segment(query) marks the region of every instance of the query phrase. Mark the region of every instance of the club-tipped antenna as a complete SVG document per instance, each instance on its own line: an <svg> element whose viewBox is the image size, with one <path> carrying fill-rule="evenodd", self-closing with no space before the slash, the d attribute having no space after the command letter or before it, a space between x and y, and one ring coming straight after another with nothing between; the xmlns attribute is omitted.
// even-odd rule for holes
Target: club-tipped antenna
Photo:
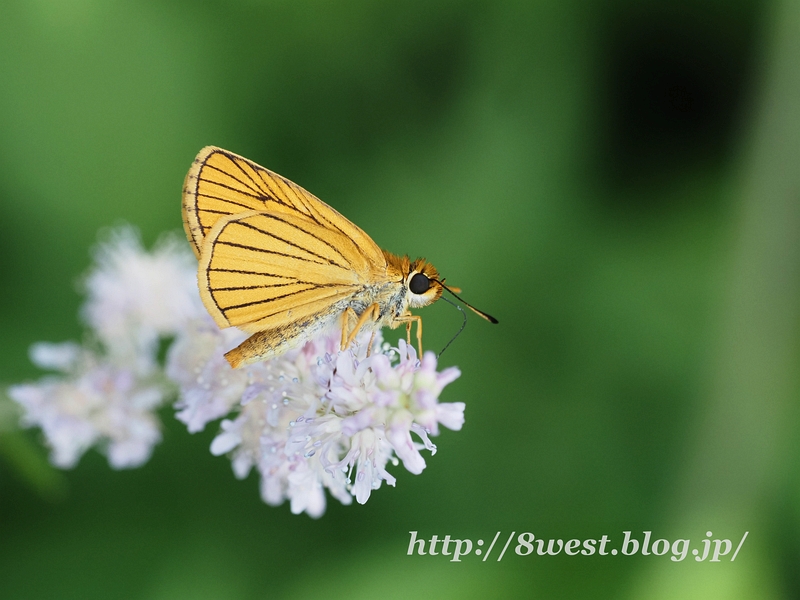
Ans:
<svg viewBox="0 0 800 600"><path fill-rule="evenodd" d="M476 308L461 298L451 289L442 282L444 281L434 280L452 295L470 309L477 314L488 321L494 324L498 324L498 320L486 313Z"/></svg>
<svg viewBox="0 0 800 600"><path fill-rule="evenodd" d="M497 319L486 313L477 309L462 299L451 289L442 283L444 281L434 280L452 295L478 315L490 322L496 324L498 323ZM463 318L462 325L458 331L437 355L437 359L461 333L465 328L467 320L467 314L459 305L443 296L439 297L455 307L462 313Z"/></svg>

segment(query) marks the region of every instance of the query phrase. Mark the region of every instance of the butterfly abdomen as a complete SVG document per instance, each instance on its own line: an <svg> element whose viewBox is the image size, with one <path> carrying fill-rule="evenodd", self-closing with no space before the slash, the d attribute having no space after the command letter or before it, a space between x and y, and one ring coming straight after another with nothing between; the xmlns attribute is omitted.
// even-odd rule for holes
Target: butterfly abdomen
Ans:
<svg viewBox="0 0 800 600"><path fill-rule="evenodd" d="M346 307L341 302L339 306L335 306L324 314L254 333L237 347L224 355L233 368L276 357L294 348L298 347L323 332L335 328L340 322L340 316Z"/></svg>

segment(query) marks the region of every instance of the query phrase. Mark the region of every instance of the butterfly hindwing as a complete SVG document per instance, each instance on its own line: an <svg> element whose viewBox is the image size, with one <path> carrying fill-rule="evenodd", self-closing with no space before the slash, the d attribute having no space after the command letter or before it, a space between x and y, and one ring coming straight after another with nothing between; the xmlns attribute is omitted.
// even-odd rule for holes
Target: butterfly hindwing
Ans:
<svg viewBox="0 0 800 600"><path fill-rule="evenodd" d="M293 214L277 212L249 211L219 218L203 240L198 274L201 296L206 307L220 327L236 326L250 333L284 327L288 324L313 319L321 319L342 312L348 301L371 280L371 264L360 254L341 249L348 247L342 234L321 226L313 220Z"/></svg>

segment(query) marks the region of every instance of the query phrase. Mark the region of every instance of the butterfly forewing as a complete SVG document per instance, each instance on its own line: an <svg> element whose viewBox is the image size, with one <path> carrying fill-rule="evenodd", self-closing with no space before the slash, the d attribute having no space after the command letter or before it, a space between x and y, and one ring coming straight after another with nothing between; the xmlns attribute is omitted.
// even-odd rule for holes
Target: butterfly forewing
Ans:
<svg viewBox="0 0 800 600"><path fill-rule="evenodd" d="M210 145L199 152L184 182L183 206L183 217L185 229L196 255L200 256L205 238L219 219L252 210L277 214L287 214L306 219L327 230L342 235L337 240L338 251L351 261L357 255L376 265L383 265L385 261L381 250L363 231L332 208L301 187L273 172L243 157Z"/></svg>
<svg viewBox="0 0 800 600"><path fill-rule="evenodd" d="M376 278L375 266L358 253L347 253L343 234L330 230L307 218L285 213L247 211L218 219L203 241L199 266L199 277L201 296L207 308L220 326L236 326L249 332L281 328L289 324L324 318L342 312L348 300Z"/></svg>

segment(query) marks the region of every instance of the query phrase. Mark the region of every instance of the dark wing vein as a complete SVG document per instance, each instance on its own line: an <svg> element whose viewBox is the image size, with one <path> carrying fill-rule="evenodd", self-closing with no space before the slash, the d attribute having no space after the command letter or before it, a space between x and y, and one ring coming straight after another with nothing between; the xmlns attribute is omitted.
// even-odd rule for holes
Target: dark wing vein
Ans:
<svg viewBox="0 0 800 600"><path fill-rule="evenodd" d="M273 297L263 300L258 300L224 307L220 307L215 297L214 300L221 312L226 313L232 310L258 305L269 304L275 301L284 299L295 295L304 293L313 288L306 289L288 293L280 296ZM259 321L287 311L283 309L270 314L264 315L259 317ZM330 284L320 284L314 287L333 287L340 288L345 286ZM325 297L346 295L341 292L336 292ZM354 286L347 286L348 287L356 287ZM319 299L315 299L317 302Z"/></svg>
<svg viewBox="0 0 800 600"><path fill-rule="evenodd" d="M259 232L285 243L290 246L314 256L325 261L329 264L342 268L347 269L347 266L339 264L330 259L315 252L309 249L294 243L279 236L271 232L266 231L251 224L239 221L238 224ZM295 226L280 219L276 219L291 226ZM265 216L269 215L266 213L261 213ZM317 239L313 234L308 234Z"/></svg>
<svg viewBox="0 0 800 600"><path fill-rule="evenodd" d="M327 263L313 260L293 255L251 246L228 241L218 240L213 243L234 247L236 247L266 254L271 254L284 257L322 265L331 264L335 264L328 261Z"/></svg>
<svg viewBox="0 0 800 600"><path fill-rule="evenodd" d="M245 187L255 193L257 193L261 191L256 183L250 175L243 168L240 163L236 158L225 153L220 153L232 163L233 163L238 170L249 180L252 185L248 185L248 183L236 177L230 172L213 165L206 164L205 166L210 167L232 178L240 183Z"/></svg>
<svg viewBox="0 0 800 600"><path fill-rule="evenodd" d="M272 200L281 205L300 213L307 218L308 215L297 209L297 207L286 201L284 197L276 193L272 186L272 181L279 178L279 176L273 177L269 177L269 172L265 170L258 173L266 189L269 193ZM263 173L267 173L267 178L263 177Z"/></svg>
<svg viewBox="0 0 800 600"><path fill-rule="evenodd" d="M326 284L322 284L299 280L295 280L287 283L248 285L224 287L217 287L213 288L214 292L221 291L247 290L250 289L261 289L276 288L300 285L304 285L308 287L298 291L305 291L319 287L326 287ZM265 274L268 276L273 276L270 274Z"/></svg>
<svg viewBox="0 0 800 600"><path fill-rule="evenodd" d="M217 186L231 191L235 193L261 200L264 198L263 190L256 190L251 193L242 189L236 188L222 182L204 178L199 175L198 181ZM208 167L216 170L222 173L226 173L217 168L212 165L205 165ZM197 195L207 196L207 194L199 193Z"/></svg>
<svg viewBox="0 0 800 600"><path fill-rule="evenodd" d="M322 259L326 260L330 263L345 269L349 269L350 265L347 259L335 246L311 232L294 223L289 222L276 214L268 213L262 213L262 217L273 219L304 233L312 237L323 244L328 247L340 257L344 262L344 264L340 264L324 256L282 238L271 232L262 229L248 223L240 222L238 223L259 232L273 237L288 244Z"/></svg>
<svg viewBox="0 0 800 600"><path fill-rule="evenodd" d="M285 276L261 271L253 271L238 269L218 268L210 267L208 271L220 272L224 272L244 274L263 275L285 279L291 279L297 281L294 277Z"/></svg>

